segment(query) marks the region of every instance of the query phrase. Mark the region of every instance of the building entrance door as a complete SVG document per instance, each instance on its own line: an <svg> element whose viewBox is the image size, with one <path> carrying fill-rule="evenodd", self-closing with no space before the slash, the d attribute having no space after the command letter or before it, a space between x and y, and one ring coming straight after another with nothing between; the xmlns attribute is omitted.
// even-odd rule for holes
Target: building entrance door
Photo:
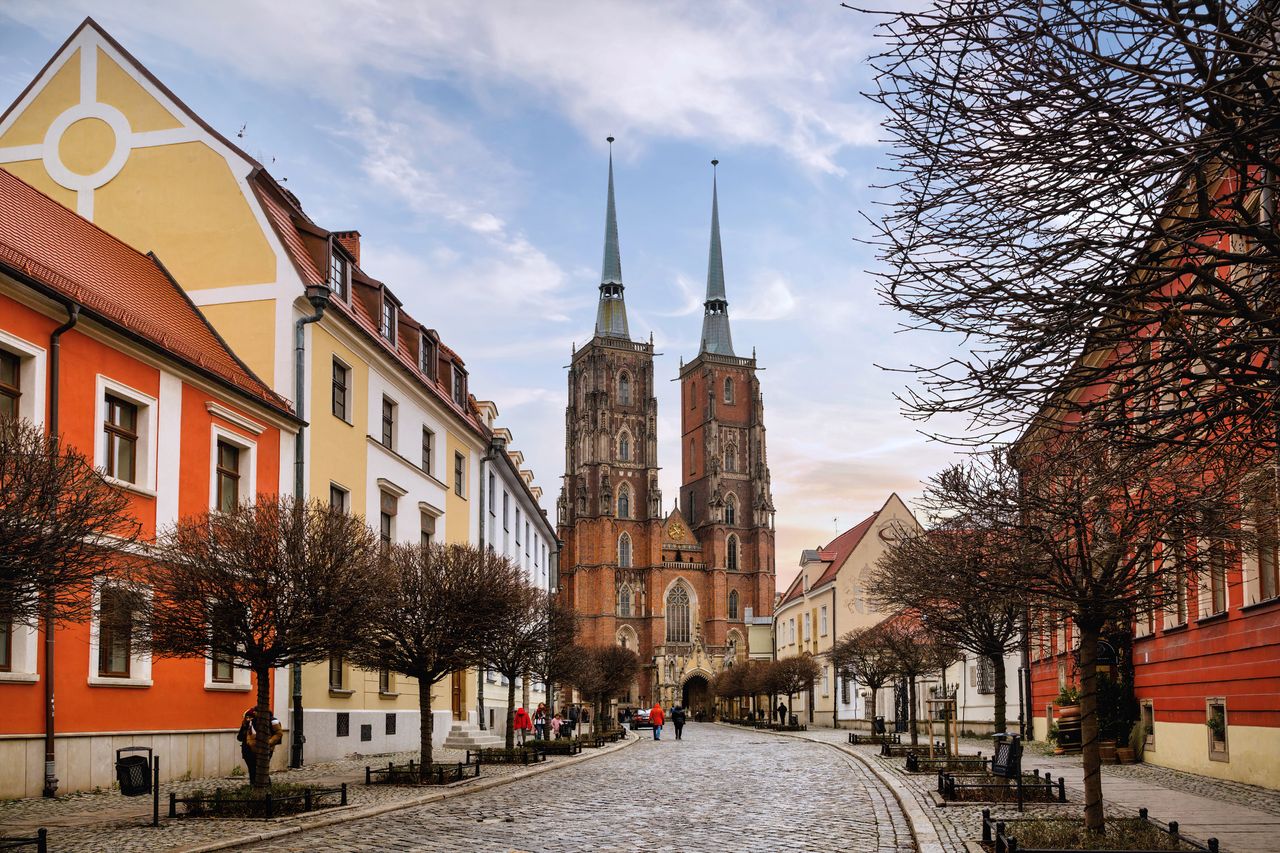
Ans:
<svg viewBox="0 0 1280 853"><path fill-rule="evenodd" d="M463 704L464 690L464 681L465 673L462 671L455 671L451 677L451 709L454 720L464 720L465 716Z"/></svg>
<svg viewBox="0 0 1280 853"><path fill-rule="evenodd" d="M683 686L681 700L688 717L698 721L711 718L711 698L707 679L700 675L694 675L687 679Z"/></svg>

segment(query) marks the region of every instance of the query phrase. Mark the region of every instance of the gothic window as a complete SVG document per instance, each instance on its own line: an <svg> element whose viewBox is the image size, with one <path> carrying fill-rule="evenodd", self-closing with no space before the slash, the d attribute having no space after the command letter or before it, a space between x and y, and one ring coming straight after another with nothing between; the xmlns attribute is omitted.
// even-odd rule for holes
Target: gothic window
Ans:
<svg viewBox="0 0 1280 853"><path fill-rule="evenodd" d="M739 541L736 535L731 534L727 539L726 562L726 568L733 571L739 570Z"/></svg>
<svg viewBox="0 0 1280 853"><path fill-rule="evenodd" d="M618 567L623 568L630 568L632 565L632 545L630 537L627 533L622 533L618 540Z"/></svg>
<svg viewBox="0 0 1280 853"><path fill-rule="evenodd" d="M738 619L739 605L739 595L737 591L733 589L728 596L728 618L732 620Z"/></svg>
<svg viewBox="0 0 1280 853"><path fill-rule="evenodd" d="M619 594L618 615L624 617L631 617L631 592L629 586L623 585L620 590Z"/></svg>
<svg viewBox="0 0 1280 853"><path fill-rule="evenodd" d="M628 626L624 626L616 633L616 642L621 648L634 650L638 649L638 639L634 631Z"/></svg>
<svg viewBox="0 0 1280 853"><path fill-rule="evenodd" d="M619 436L618 451L618 459L625 462L631 460L631 442L629 434L625 431Z"/></svg>
<svg viewBox="0 0 1280 853"><path fill-rule="evenodd" d="M631 405L632 401L632 397L631 380L628 374L624 372L621 375L618 382L618 400L621 405Z"/></svg>
<svg viewBox="0 0 1280 853"><path fill-rule="evenodd" d="M690 643L691 630L690 625L690 600L687 592L683 585L677 584L667 596L666 607L666 643Z"/></svg>
<svg viewBox="0 0 1280 853"><path fill-rule="evenodd" d="M617 518L622 519L631 519L631 492L629 487L624 483L619 490L617 506Z"/></svg>
<svg viewBox="0 0 1280 853"><path fill-rule="evenodd" d="M736 525L736 520L737 500L735 495L730 494L726 501L724 513L725 525Z"/></svg>
<svg viewBox="0 0 1280 853"><path fill-rule="evenodd" d="M725 378L724 383L724 402L730 404L734 403L734 391L733 380L730 378Z"/></svg>
<svg viewBox="0 0 1280 853"><path fill-rule="evenodd" d="M728 444L724 452L724 459L723 466L725 471L731 473L736 472L736 458L737 452L736 445Z"/></svg>

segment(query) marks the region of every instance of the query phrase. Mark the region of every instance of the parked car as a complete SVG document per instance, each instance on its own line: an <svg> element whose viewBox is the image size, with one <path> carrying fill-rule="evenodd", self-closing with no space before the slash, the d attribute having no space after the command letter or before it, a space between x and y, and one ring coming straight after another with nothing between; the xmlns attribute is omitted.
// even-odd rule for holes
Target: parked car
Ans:
<svg viewBox="0 0 1280 853"><path fill-rule="evenodd" d="M638 709L632 713L630 726L633 731L642 728L653 728L650 718L650 711L647 709Z"/></svg>

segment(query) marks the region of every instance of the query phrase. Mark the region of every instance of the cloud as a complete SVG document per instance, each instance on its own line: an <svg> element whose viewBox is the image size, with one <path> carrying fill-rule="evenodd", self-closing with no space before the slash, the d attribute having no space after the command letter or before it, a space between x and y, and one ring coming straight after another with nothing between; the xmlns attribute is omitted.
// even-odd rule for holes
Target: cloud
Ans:
<svg viewBox="0 0 1280 853"><path fill-rule="evenodd" d="M780 320L791 315L797 306L797 299L789 282L779 274L769 274L761 280L757 280L748 290L745 301L740 306L730 302L730 315L733 320L754 321L769 321Z"/></svg>

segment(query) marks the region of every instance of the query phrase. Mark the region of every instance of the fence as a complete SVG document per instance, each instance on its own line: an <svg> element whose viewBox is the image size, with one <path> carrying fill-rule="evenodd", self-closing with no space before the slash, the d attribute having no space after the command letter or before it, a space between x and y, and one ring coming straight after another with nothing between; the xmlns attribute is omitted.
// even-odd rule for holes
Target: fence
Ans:
<svg viewBox="0 0 1280 853"><path fill-rule="evenodd" d="M30 847L35 849L37 853L47 853L47 843L48 831L44 828L40 828L35 836L24 838L0 838L0 850L17 850Z"/></svg>
<svg viewBox="0 0 1280 853"><path fill-rule="evenodd" d="M982 841L993 845L995 853L1077 853L1078 849L1028 847L1020 844L1010 828L1011 824L1017 824L1020 819L992 820L990 809L982 809ZM1151 818L1146 807L1139 810L1138 819L1155 829L1170 836L1177 849L1207 853L1220 853L1219 840L1210 837L1204 845L1180 835L1178 821L1173 821L1165 824ZM1166 853L1172 848L1162 847L1158 849L1138 850L1127 849L1123 851L1093 848L1093 853Z"/></svg>
<svg viewBox="0 0 1280 853"><path fill-rule="evenodd" d="M347 784L343 783L337 788L307 788L298 793L284 794L269 791L263 796L224 796L221 789L215 790L212 795L198 794L183 798L171 792L169 796L169 818L178 818L178 805L184 806L184 816L256 816L268 819L281 815L312 811L319 808L348 805ZM337 798L339 802L325 802L330 798Z"/></svg>

